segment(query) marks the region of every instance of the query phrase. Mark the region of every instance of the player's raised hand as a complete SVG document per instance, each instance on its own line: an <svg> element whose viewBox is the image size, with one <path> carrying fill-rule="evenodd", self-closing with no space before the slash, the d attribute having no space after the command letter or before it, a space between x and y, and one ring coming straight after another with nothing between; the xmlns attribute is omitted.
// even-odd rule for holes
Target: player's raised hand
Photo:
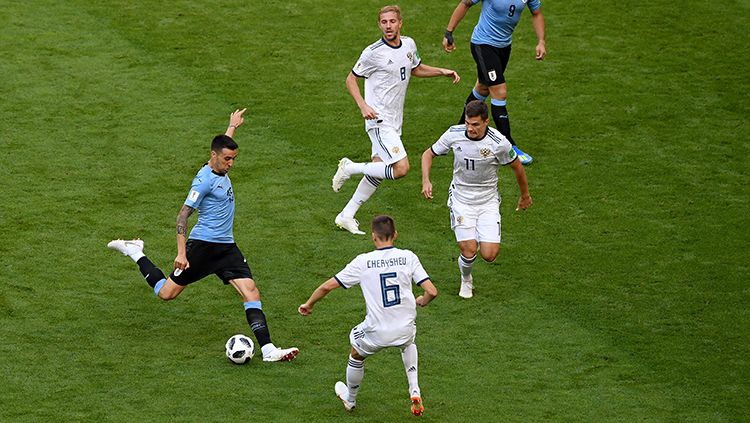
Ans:
<svg viewBox="0 0 750 423"><path fill-rule="evenodd" d="M298 312L302 315L305 316L310 315L312 312L312 307L307 305L306 302L305 304L301 304L298 308Z"/></svg>
<svg viewBox="0 0 750 423"><path fill-rule="evenodd" d="M244 123L244 119L243 115L247 109L246 108L242 109L242 110L238 109L231 113L229 126L236 128L243 124Z"/></svg>

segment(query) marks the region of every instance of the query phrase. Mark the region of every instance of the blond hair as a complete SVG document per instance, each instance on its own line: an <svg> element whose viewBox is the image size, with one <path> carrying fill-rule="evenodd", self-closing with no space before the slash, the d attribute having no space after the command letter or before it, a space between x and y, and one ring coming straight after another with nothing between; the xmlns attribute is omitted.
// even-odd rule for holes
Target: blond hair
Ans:
<svg viewBox="0 0 750 423"><path fill-rule="evenodd" d="M396 5L391 5L387 6L384 6L384 7L380 9L378 16L378 21L379 21L382 14L392 12L396 14L398 18L399 22L400 21L402 20L400 7Z"/></svg>

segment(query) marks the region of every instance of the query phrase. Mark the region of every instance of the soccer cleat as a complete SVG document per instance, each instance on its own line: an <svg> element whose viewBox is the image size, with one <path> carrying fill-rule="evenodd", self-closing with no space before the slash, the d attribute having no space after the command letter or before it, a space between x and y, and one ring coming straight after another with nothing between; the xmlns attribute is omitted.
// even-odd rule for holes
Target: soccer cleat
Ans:
<svg viewBox="0 0 750 423"><path fill-rule="evenodd" d="M267 362L284 361L290 361L294 359L299 352L299 349L294 347L285 349L278 348L272 351L268 355L264 355L263 360Z"/></svg>
<svg viewBox="0 0 750 423"><path fill-rule="evenodd" d="M411 399L411 411L414 416L420 416L422 415L424 411L424 407L422 403L422 400L420 396L412 396Z"/></svg>
<svg viewBox="0 0 750 423"><path fill-rule="evenodd" d="M347 179L349 179L350 175L346 173L346 168L347 164L354 163L349 159L345 157L339 161L337 170L332 179L332 188L334 192L338 192L342 187Z"/></svg>
<svg viewBox="0 0 750 423"><path fill-rule="evenodd" d="M111 241L107 244L108 248L121 252L124 256L130 256L137 253L142 253L144 246L144 241L139 239L131 240L123 240L120 239Z"/></svg>
<svg viewBox="0 0 750 423"><path fill-rule="evenodd" d="M467 279L461 278L461 285L459 293L460 297L468 299L468 298L472 298L473 294L473 277L471 276Z"/></svg>
<svg viewBox="0 0 750 423"><path fill-rule="evenodd" d="M359 223L355 218L351 217L344 217L340 212L335 219L335 223L339 228L344 229L355 235L363 235L366 233L362 231L358 228Z"/></svg>
<svg viewBox="0 0 750 423"><path fill-rule="evenodd" d="M356 402L348 402L348 390L347 385L340 381L335 382L334 390L336 395L342 402L346 411L352 411L356 406Z"/></svg>
<svg viewBox="0 0 750 423"><path fill-rule="evenodd" d="M527 165L532 163L533 159L530 155L522 151L518 146L514 145L513 148L521 162L522 165Z"/></svg>

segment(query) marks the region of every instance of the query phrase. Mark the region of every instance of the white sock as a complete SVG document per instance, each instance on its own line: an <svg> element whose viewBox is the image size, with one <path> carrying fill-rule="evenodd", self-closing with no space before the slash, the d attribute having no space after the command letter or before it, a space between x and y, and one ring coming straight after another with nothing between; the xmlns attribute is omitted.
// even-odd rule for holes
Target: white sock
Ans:
<svg viewBox="0 0 750 423"><path fill-rule="evenodd" d="M476 255L470 258L466 258L460 253L458 260L458 265L461 275L462 279L467 279L471 277L471 274L476 257Z"/></svg>
<svg viewBox="0 0 750 423"><path fill-rule="evenodd" d="M145 255L142 250L137 252L129 256L133 261L137 263L139 259L145 256Z"/></svg>
<svg viewBox="0 0 750 423"><path fill-rule="evenodd" d="M386 165L384 162L368 162L366 163L352 163L346 166L346 170L349 175L363 174L378 179L386 179L388 174L392 173L391 166ZM388 179L393 179L392 177Z"/></svg>
<svg viewBox="0 0 750 423"><path fill-rule="evenodd" d="M367 201L377 189L382 180L365 175L361 180L352 197L343 210L342 215L346 217L354 217L361 205Z"/></svg>
<svg viewBox="0 0 750 423"><path fill-rule="evenodd" d="M349 392L348 402L356 402L356 397L363 379L364 373L364 361L354 359L350 354L346 371L346 382Z"/></svg>
<svg viewBox="0 0 750 423"><path fill-rule="evenodd" d="M409 386L409 392L410 396L421 396L420 388L418 384L418 353L416 344L413 343L402 350L402 358Z"/></svg>

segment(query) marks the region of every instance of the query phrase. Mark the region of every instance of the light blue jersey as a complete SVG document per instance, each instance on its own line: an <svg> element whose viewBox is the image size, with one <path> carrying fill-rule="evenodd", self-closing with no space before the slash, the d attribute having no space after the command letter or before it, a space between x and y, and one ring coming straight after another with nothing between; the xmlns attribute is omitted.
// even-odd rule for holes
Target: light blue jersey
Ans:
<svg viewBox="0 0 750 423"><path fill-rule="evenodd" d="M233 243L233 220L235 207L232 186L228 174L220 175L213 172L206 163L199 171L194 179L189 193L184 204L198 210L198 222L191 230L189 238L199 240L218 243Z"/></svg>
<svg viewBox="0 0 750 423"><path fill-rule="evenodd" d="M471 0L475 4L482 1L482 8L479 20L473 31L471 42L474 44L482 44L502 48L511 45L513 32L520 19L523 9L528 6L529 10L534 12L540 8L541 4L540 0Z"/></svg>

